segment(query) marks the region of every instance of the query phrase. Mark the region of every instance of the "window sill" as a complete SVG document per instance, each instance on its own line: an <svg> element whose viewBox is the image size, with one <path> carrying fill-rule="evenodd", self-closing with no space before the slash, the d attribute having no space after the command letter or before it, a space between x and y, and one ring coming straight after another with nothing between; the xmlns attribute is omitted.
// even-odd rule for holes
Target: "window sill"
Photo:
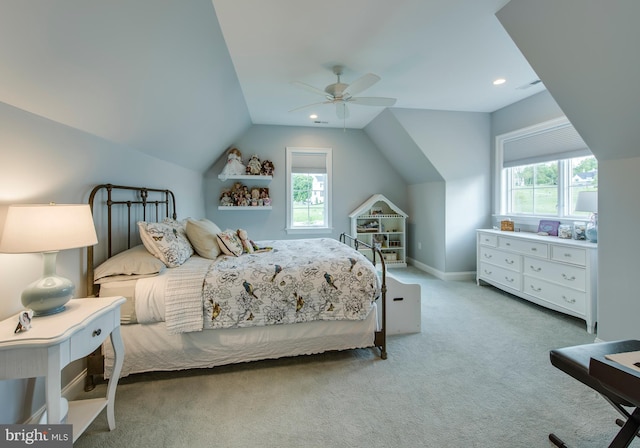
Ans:
<svg viewBox="0 0 640 448"><path fill-rule="evenodd" d="M286 228L285 230L287 234L327 234L332 233L333 229L331 228L324 227L322 228Z"/></svg>

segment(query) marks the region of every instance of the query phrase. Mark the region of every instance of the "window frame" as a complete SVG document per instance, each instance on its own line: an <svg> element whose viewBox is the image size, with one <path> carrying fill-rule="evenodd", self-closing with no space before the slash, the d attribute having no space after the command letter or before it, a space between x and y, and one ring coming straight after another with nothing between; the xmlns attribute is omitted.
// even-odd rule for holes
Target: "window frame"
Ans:
<svg viewBox="0 0 640 448"><path fill-rule="evenodd" d="M326 234L333 232L332 219L332 148L306 147L286 147L286 223L285 230L287 234ZM325 209L326 213L325 226L293 226L293 205L292 162L295 154L324 154L325 158L326 175L325 190Z"/></svg>
<svg viewBox="0 0 640 448"><path fill-rule="evenodd" d="M555 214L527 214L513 213L509 211L510 191L509 183L511 180L506 170L513 167L504 168L504 147L507 142L546 132L550 132L557 128L566 126L571 124L567 117L563 116L558 118L496 136L495 141L494 192L494 205L495 211L494 216L499 220L508 218L524 224L537 225L540 219L546 219L553 218L567 222L578 221L583 221L589 217L581 214L573 214L566 202L570 201L569 189L574 188L571 182L571 173L570 160L583 156L576 156L572 158L559 158L555 161L558 165L558 182L557 187L558 199L557 210ZM524 164L519 166L533 165L539 162L528 164Z"/></svg>

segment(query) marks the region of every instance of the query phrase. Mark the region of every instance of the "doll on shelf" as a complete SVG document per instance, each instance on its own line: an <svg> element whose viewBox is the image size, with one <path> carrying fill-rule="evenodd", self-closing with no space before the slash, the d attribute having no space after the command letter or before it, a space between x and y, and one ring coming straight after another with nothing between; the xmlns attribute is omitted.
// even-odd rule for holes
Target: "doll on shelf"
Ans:
<svg viewBox="0 0 640 448"><path fill-rule="evenodd" d="M220 178L224 180L231 176L244 175L245 173L245 167L242 162L242 155L240 151L236 148L232 148L229 152L227 156L227 162L221 173Z"/></svg>
<svg viewBox="0 0 640 448"><path fill-rule="evenodd" d="M260 175L262 167L261 161L257 155L253 155L247 164L246 169L246 174L253 175Z"/></svg>

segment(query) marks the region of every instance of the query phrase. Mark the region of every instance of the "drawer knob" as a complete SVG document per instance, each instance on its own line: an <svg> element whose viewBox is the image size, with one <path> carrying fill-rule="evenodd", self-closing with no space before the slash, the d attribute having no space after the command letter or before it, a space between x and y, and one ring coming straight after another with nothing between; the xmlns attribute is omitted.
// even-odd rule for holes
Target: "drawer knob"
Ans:
<svg viewBox="0 0 640 448"><path fill-rule="evenodd" d="M565 280L572 281L573 281L577 278L575 276L569 277L565 274L563 272L562 276Z"/></svg>
<svg viewBox="0 0 640 448"><path fill-rule="evenodd" d="M530 265L530 269L534 271L535 272L539 272L543 269L540 267L537 268L532 265Z"/></svg>
<svg viewBox="0 0 640 448"><path fill-rule="evenodd" d="M563 294L562 298L567 302L572 304L576 302L576 299L569 299L565 296Z"/></svg>
<svg viewBox="0 0 640 448"><path fill-rule="evenodd" d="M93 337L99 336L101 333L101 329L99 328L95 330L94 330L92 334Z"/></svg>

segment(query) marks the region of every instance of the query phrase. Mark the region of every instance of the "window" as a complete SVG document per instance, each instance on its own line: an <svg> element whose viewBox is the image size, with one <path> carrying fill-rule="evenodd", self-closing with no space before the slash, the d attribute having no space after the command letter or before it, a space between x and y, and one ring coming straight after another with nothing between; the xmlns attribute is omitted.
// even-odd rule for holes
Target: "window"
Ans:
<svg viewBox="0 0 640 448"><path fill-rule="evenodd" d="M287 187L287 233L327 233L331 231L331 148L286 148Z"/></svg>
<svg viewBox="0 0 640 448"><path fill-rule="evenodd" d="M598 166L597 161L577 132L566 118L562 118L500 136L496 140L496 170L498 174L497 203L499 207L498 215L515 216L521 219L528 217L551 217L575 219L585 219L589 213L574 211L579 191L586 190L597 190Z"/></svg>

